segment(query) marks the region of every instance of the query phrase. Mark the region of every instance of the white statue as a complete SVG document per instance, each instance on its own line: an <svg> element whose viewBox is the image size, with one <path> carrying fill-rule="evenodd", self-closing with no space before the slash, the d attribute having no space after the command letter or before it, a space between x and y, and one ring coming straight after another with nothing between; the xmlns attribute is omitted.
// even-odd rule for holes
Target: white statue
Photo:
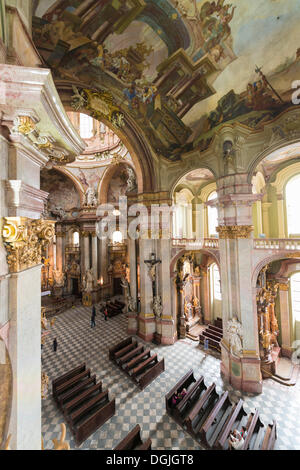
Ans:
<svg viewBox="0 0 300 470"><path fill-rule="evenodd" d="M125 278L127 277L122 276L121 281L121 285L124 289L128 289L129 291L129 283L127 279Z"/></svg>
<svg viewBox="0 0 300 470"><path fill-rule="evenodd" d="M128 312L132 312L136 311L136 306L134 298L128 294L127 295L127 302Z"/></svg>
<svg viewBox="0 0 300 470"><path fill-rule="evenodd" d="M85 194L85 205L90 207L94 207L97 206L97 199L96 194L94 188L90 187L89 186Z"/></svg>
<svg viewBox="0 0 300 470"><path fill-rule="evenodd" d="M83 290L88 293L92 291L93 289L94 279L92 269L88 269L83 279Z"/></svg>
<svg viewBox="0 0 300 470"><path fill-rule="evenodd" d="M130 192L135 190L137 188L136 177L134 171L133 172L132 168L128 167L127 170L127 175L128 175L126 192Z"/></svg>
<svg viewBox="0 0 300 470"><path fill-rule="evenodd" d="M65 274L62 272L56 269L57 270L53 270L53 286L56 287L63 287L65 282Z"/></svg>
<svg viewBox="0 0 300 470"><path fill-rule="evenodd" d="M161 296L155 296L153 300L153 311L156 317L160 319L163 309L162 303Z"/></svg>
<svg viewBox="0 0 300 470"><path fill-rule="evenodd" d="M231 354L233 354L239 357L242 351L242 337L243 339L242 330L242 326L240 322L238 320L236 316L235 316L228 322L227 327L227 331L229 338L230 350Z"/></svg>

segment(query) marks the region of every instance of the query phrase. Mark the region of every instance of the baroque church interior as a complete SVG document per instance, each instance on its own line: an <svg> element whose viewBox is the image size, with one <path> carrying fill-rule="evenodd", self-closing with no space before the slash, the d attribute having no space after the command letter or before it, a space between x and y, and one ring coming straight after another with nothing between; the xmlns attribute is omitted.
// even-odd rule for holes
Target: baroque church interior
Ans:
<svg viewBox="0 0 300 470"><path fill-rule="evenodd" d="M152 450L300 450L300 436L295 435L300 409L300 57L299 0L128 0L0 0L0 450L80 449Z"/></svg>

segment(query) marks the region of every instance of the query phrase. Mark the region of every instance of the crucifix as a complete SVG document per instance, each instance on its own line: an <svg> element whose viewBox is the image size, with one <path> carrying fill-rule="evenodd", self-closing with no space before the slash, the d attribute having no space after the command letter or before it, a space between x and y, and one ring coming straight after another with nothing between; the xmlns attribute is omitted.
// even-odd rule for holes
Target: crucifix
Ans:
<svg viewBox="0 0 300 470"><path fill-rule="evenodd" d="M156 267L160 262L161 264L161 260L156 259L156 257L155 253L151 253L151 259L147 260L144 260L145 263L148 267L148 273L152 281L152 286L153 300L157 293L156 290Z"/></svg>

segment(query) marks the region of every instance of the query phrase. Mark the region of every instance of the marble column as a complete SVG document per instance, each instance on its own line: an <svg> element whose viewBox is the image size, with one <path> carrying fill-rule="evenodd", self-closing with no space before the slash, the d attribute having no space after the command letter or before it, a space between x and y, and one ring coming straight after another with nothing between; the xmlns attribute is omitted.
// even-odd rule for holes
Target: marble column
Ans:
<svg viewBox="0 0 300 470"><path fill-rule="evenodd" d="M204 205L201 200L197 197L195 197L194 200L194 211L195 229L195 233L196 239L199 239L204 238L205 234L204 232L205 222L205 216Z"/></svg>
<svg viewBox="0 0 300 470"><path fill-rule="evenodd" d="M288 281L285 283L279 283L279 300L280 306L281 340L282 338L281 351L282 355L287 357L291 357L293 350L291 346L291 329L290 316L289 295L290 285Z"/></svg>
<svg viewBox="0 0 300 470"><path fill-rule="evenodd" d="M97 282L98 278L98 257L97 248L98 242L97 244L98 239L96 233L93 233L92 236L92 267L93 275L95 283Z"/></svg>
<svg viewBox="0 0 300 470"><path fill-rule="evenodd" d="M61 272L63 271L63 238L64 234L61 229L58 228L57 232L56 233L56 269Z"/></svg>
<svg viewBox="0 0 300 470"><path fill-rule="evenodd" d="M270 229L269 214L269 210L272 205L272 203L268 202L262 202L262 218L263 228L263 232L267 239L270 235Z"/></svg>
<svg viewBox="0 0 300 470"><path fill-rule="evenodd" d="M136 247L136 241L128 237L128 253L129 257L130 277L130 294L134 301L137 307L137 270ZM128 334L136 334L138 327L138 316L137 311L133 312L128 312L128 326L127 330Z"/></svg>
<svg viewBox="0 0 300 470"><path fill-rule="evenodd" d="M84 271L83 273L84 275L89 268L90 270L90 251L89 236L89 232L84 231L82 234L83 236L83 267Z"/></svg>
<svg viewBox="0 0 300 470"><path fill-rule="evenodd" d="M157 242L157 257L162 261L158 266L158 291L162 301L163 311L160 319L157 323L157 331L159 342L162 344L173 344L176 340L177 336L176 325L176 314L172 315L172 295L170 271L171 257L171 239L161 237Z"/></svg>
<svg viewBox="0 0 300 470"><path fill-rule="evenodd" d="M221 344L221 372L223 377L232 384L233 388L249 392L260 393L262 389L262 381L260 364L255 289L252 285L252 274L253 270L252 261L253 240L252 236L252 204L256 201L256 196L252 194L252 188L248 183L246 173L245 174L231 175L221 178L217 181L218 193L218 204L219 226L217 230L219 234L220 268L222 299L223 338ZM235 316L241 324L243 334L242 341L242 351L238 353L231 351L229 328L230 322Z"/></svg>
<svg viewBox="0 0 300 470"><path fill-rule="evenodd" d="M285 238L287 235L285 229L285 220L284 205L284 201L283 194L277 194L277 204L278 224L278 238Z"/></svg>
<svg viewBox="0 0 300 470"><path fill-rule="evenodd" d="M140 248L140 292L141 310L139 316L139 320L138 335L146 341L150 341L153 339L156 329L155 317L152 304L153 300L152 289L152 281L149 274L149 269L144 261L151 259L151 253L154 252L154 240L143 237L146 237L142 234L139 244Z"/></svg>

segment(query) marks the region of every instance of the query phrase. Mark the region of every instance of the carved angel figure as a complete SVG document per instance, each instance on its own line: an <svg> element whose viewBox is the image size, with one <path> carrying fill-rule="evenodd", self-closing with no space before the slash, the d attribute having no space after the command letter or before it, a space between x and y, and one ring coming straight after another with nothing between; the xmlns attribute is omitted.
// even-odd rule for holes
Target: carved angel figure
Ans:
<svg viewBox="0 0 300 470"><path fill-rule="evenodd" d="M159 318L161 317L163 309L162 303L161 296L155 296L153 300L153 311L156 317Z"/></svg>
<svg viewBox="0 0 300 470"><path fill-rule="evenodd" d="M230 348L231 354L237 355L238 356L241 354L242 350L242 337L243 339L242 330L242 326L240 322L238 320L236 316L229 320L229 321L227 325L227 331L229 339Z"/></svg>

